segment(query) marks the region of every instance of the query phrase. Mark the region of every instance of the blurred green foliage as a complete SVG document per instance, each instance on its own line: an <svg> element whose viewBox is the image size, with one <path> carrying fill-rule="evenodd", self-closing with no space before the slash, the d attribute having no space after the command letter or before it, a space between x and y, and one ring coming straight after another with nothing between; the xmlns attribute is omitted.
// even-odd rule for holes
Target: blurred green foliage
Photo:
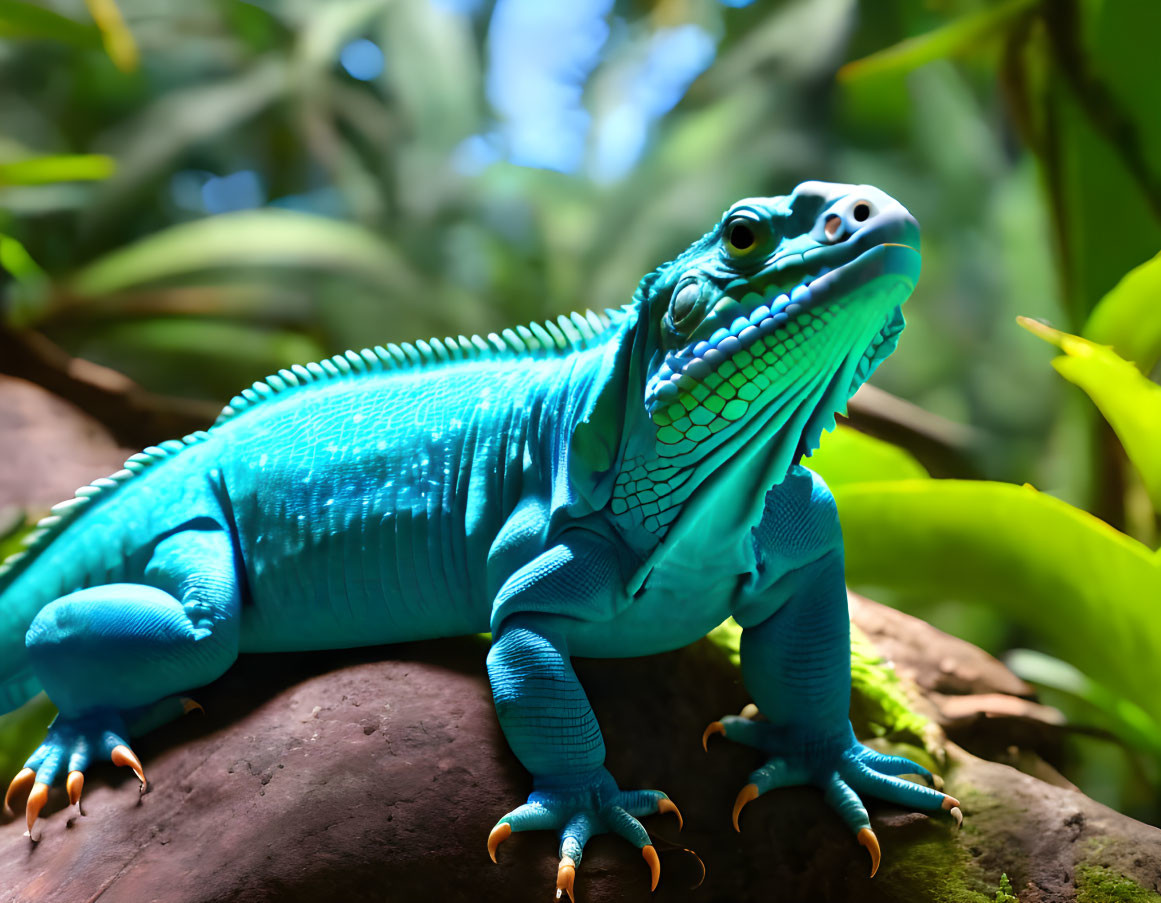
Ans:
<svg viewBox="0 0 1161 903"><path fill-rule="evenodd" d="M907 204L924 226L924 270L900 349L875 376L876 385L966 429L956 452L989 481L929 479L920 447L900 448L840 426L811 462L836 489L854 584L992 648L1038 647L1012 661L1075 720L1111 730L1120 748L1077 740L1063 766L1086 790L1136 816L1156 821L1161 752L1156 651L1161 645L1157 505L1161 497L1157 369L1161 353L1161 92L1150 38L1161 32L1161 4L1146 0L786 0L733 8L704 0L620 0L595 15L608 26L591 69L575 73L575 95L588 117L577 167L565 172L519 164L495 86L500 4L408 0L118 0L0 1L0 256L3 328L121 371L157 396L222 403L240 387L281 367L349 347L437 334L483 332L569 310L621 305L642 275L700 235L736 197L783 193L805 177L876 184ZM626 98L640 97L657 43L692 25L712 43L714 58L674 105L627 122ZM1063 350L1055 369L1090 395L1095 407L1053 375L1048 348L1015 326L1016 315L1052 321L1060 331L1033 327ZM361 81L340 59L356 38L380 48L383 71ZM641 140L620 170L602 165L602 148L631 126Z"/></svg>

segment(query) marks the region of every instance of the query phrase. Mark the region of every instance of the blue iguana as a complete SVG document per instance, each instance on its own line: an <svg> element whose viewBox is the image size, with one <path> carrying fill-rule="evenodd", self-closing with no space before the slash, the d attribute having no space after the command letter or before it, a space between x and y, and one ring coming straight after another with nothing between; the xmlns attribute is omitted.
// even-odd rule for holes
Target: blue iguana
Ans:
<svg viewBox="0 0 1161 903"><path fill-rule="evenodd" d="M731 616L741 625L742 676L765 721L727 715L705 730L760 749L767 758L740 791L733 812L776 786L816 784L878 865L880 851L859 794L962 818L958 805L923 767L857 743L848 720L850 661L842 543L834 499L821 479L800 464L853 393L894 349L920 265L918 224L900 204L874 187L805 182L787 196L741 200L687 250L644 277L625 308L476 336L378 347L286 369L239 394L210 429L147 449L53 510L24 551L0 569L0 712L12 710L43 688L59 710L45 740L13 781L5 803L25 801L30 834L52 784L62 777L75 804L91 761L106 757L146 778L128 739L188 708L182 693L218 678L240 653L360 646L491 631L487 665L499 721L512 751L534 777L531 796L501 819L487 840L490 856L512 831L551 830L560 834L557 894L572 894L575 871L590 836L613 831L641 849L656 888L661 866L640 818L677 807L659 790L623 790L604 766L606 746L569 656L639 656L688 645Z"/></svg>

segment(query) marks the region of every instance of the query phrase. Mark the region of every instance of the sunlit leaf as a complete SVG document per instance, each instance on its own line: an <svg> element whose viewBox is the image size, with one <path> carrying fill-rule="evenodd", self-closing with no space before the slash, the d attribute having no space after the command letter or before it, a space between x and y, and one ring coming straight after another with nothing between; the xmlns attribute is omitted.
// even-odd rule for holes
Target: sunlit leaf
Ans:
<svg viewBox="0 0 1161 903"><path fill-rule="evenodd" d="M1102 725L1134 747L1161 758L1161 725L1138 706L1114 693L1067 663L1036 650L1016 649L1005 655L1005 662L1009 668L1024 680L1062 692L1082 701L1091 707Z"/></svg>
<svg viewBox="0 0 1161 903"><path fill-rule="evenodd" d="M1151 372L1161 358L1161 253L1147 262L1129 271L1122 279L1093 309L1081 332L1085 337L1100 344L1112 346L1120 356L1134 363L1145 373Z"/></svg>
<svg viewBox="0 0 1161 903"><path fill-rule="evenodd" d="M45 276L44 272L19 241L10 236L0 234L0 267L19 282L41 281Z"/></svg>
<svg viewBox="0 0 1161 903"><path fill-rule="evenodd" d="M982 43L1001 34L1017 18L1033 7L1039 4L1040 0L1008 0L1002 3L968 14L926 34L910 38L861 59L849 62L839 69L838 75L839 81L851 81L882 76L898 76L938 59L943 59L978 50Z"/></svg>
<svg viewBox="0 0 1161 903"><path fill-rule="evenodd" d="M373 233L348 223L286 210L264 209L226 214L174 226L111 253L76 273L69 286L77 294L96 296L129 289L160 280L173 279L222 268L264 266L329 270L350 275L398 293L402 302L410 295L418 296L416 281L396 251Z"/></svg>
<svg viewBox="0 0 1161 903"><path fill-rule="evenodd" d="M953 599L983 605L1020 625L1037 643L1157 718L1161 715L1161 661L1155 653L1161 646L1161 562L1150 549L1083 511L1029 487L985 481L915 480L851 484L835 491L844 534L848 580L861 588L884 587L932 599Z"/></svg>
<svg viewBox="0 0 1161 903"><path fill-rule="evenodd" d="M86 0L86 5L100 31L106 52L115 65L123 72L131 72L137 68L139 57L137 46L132 34L126 25L120 10L114 0Z"/></svg>
<svg viewBox="0 0 1161 903"><path fill-rule="evenodd" d="M1147 378L1132 364L1119 357L1111 348L1054 329L1044 324L1021 317L1018 322L1030 331L1060 348L1066 354L1053 360L1053 365L1063 376L1086 392L1115 431L1128 456L1140 473L1155 510L1161 511L1161 387Z"/></svg>
<svg viewBox="0 0 1161 903"><path fill-rule="evenodd" d="M804 463L823 478L830 487L867 481L917 479L927 477L927 471L908 451L860 432L846 425L840 425L832 432L823 434L820 448Z"/></svg>
<svg viewBox="0 0 1161 903"><path fill-rule="evenodd" d="M115 172L115 162L110 156L97 154L59 155L34 157L0 164L0 187L19 185L39 185L75 181L99 181L110 177Z"/></svg>
<svg viewBox="0 0 1161 903"><path fill-rule="evenodd" d="M0 37L46 39L82 46L97 46L101 40L98 30L90 25L81 23L52 11L43 4L21 0L0 0Z"/></svg>

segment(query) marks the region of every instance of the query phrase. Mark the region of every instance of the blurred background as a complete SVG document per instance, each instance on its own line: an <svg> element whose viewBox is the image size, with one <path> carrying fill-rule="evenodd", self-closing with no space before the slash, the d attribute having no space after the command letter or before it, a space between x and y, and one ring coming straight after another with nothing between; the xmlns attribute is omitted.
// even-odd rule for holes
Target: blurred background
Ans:
<svg viewBox="0 0 1161 903"><path fill-rule="evenodd" d="M1152 380L1161 350L1161 98L1155 51L1161 8L1154 0L636 0L254 0L0 0L0 372L42 385L93 414L126 449L206 426L239 388L283 366L381 342L489 331L569 311L625 304L640 277L703 233L740 196L785 194L803 178L874 184L905 203L923 225L924 271L900 346L816 457L840 501L852 585L1006 658L1067 716L1055 764L1087 793L1143 820L1161 823L1161 573L1156 512L1161 504L1161 391ZM26 499L0 519L6 552L52 499Z"/></svg>

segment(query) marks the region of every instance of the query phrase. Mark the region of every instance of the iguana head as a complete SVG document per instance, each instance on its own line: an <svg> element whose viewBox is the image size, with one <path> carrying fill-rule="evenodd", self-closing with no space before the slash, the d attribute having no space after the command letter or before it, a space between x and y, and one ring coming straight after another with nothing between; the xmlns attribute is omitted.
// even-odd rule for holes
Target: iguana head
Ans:
<svg viewBox="0 0 1161 903"><path fill-rule="evenodd" d="M632 504L632 473L661 458L674 467L708 472L759 458L760 479L772 486L801 453L811 450L856 389L893 350L904 323L900 307L915 286L920 267L918 224L902 205L871 186L805 182L786 197L748 198L733 205L710 232L643 280L637 291L636 351L642 359L646 423L626 451L618 484L625 502Z"/></svg>

